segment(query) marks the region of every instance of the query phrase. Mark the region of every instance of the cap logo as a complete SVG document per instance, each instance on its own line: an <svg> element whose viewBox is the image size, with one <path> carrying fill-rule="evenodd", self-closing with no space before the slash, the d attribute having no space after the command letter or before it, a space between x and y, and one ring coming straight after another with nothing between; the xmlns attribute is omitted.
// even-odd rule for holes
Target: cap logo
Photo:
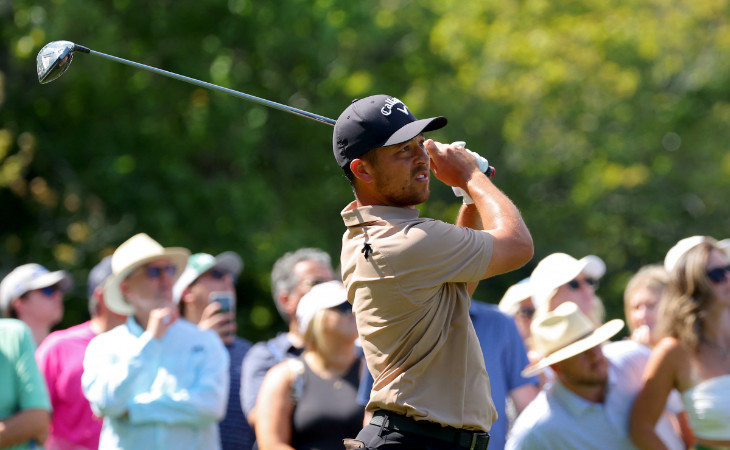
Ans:
<svg viewBox="0 0 730 450"><path fill-rule="evenodd" d="M400 100L394 97L390 97L385 100L385 105L381 108L381 112L384 116L388 116L392 113L393 107L397 104L402 105L402 108L394 108L398 111L400 111L407 115L409 114L407 106Z"/></svg>

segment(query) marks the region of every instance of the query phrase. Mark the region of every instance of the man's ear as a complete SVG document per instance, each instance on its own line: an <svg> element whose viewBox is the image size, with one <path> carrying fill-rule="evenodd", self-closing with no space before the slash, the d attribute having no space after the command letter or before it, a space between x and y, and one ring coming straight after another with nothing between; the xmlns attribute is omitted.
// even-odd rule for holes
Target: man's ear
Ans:
<svg viewBox="0 0 730 450"><path fill-rule="evenodd" d="M350 162L350 169L355 177L361 180L366 183L369 183L373 181L373 178L371 173L372 167L364 160L357 158Z"/></svg>

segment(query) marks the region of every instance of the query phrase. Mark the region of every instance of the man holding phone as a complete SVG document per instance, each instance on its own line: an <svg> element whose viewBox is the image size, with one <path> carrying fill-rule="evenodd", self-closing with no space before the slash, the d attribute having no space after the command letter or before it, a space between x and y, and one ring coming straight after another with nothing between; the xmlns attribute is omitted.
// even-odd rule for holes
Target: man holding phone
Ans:
<svg viewBox="0 0 730 450"><path fill-rule="evenodd" d="M230 388L226 416L220 423L220 433L222 449L251 449L255 440L253 430L245 419L239 399L242 360L252 344L236 335L237 326L235 316L236 293L234 285L243 268L243 262L239 255L230 250L215 257L206 253L198 253L191 256L183 273L173 287L173 300L177 303L182 317L195 324L201 329L211 329L219 335L229 353L230 359Z"/></svg>

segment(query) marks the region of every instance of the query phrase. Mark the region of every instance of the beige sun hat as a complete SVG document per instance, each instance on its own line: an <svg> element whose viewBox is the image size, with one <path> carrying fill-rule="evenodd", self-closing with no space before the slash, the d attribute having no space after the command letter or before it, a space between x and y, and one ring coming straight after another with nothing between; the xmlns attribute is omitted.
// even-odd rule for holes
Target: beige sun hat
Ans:
<svg viewBox="0 0 730 450"><path fill-rule="evenodd" d="M598 280L605 274L606 266L602 259L594 255L585 256L579 260L565 253L554 253L545 257L537 264L530 277L530 284L532 288L532 297L535 308L539 309L546 304L555 294L558 288L576 278L580 273L584 272L589 276Z"/></svg>
<svg viewBox="0 0 730 450"><path fill-rule="evenodd" d="M622 330L625 323L620 319L614 319L596 329L590 319L581 312L576 304L572 302L566 302L561 304L554 310L536 317L531 326L532 343L535 350L545 356L541 360L526 367L521 373L523 377L529 377L537 374L542 370L551 365L582 353L610 339Z"/></svg>
<svg viewBox="0 0 730 450"><path fill-rule="evenodd" d="M500 301L497 308L502 312L513 317L518 313L520 303L526 299L530 298L532 296L532 292L528 277L509 287Z"/></svg>
<svg viewBox="0 0 730 450"><path fill-rule="evenodd" d="M104 285L104 301L111 310L121 315L129 315L134 312L133 308L124 298L119 285L130 273L143 264L162 257L169 258L176 269L175 281L185 269L190 252L184 248L165 248L145 233L139 233L126 241L116 249L111 259L112 275Z"/></svg>
<svg viewBox="0 0 730 450"><path fill-rule="evenodd" d="M707 236L694 235L690 237L684 238L678 241L667 253L664 260L664 267L670 273L681 257L691 249L704 242L707 240Z"/></svg>

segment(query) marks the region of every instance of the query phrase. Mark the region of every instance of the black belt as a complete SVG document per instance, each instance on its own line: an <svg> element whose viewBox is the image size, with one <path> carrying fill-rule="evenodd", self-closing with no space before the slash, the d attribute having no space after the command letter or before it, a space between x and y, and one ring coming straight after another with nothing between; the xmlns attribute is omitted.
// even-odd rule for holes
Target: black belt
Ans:
<svg viewBox="0 0 730 450"><path fill-rule="evenodd" d="M470 431L456 428L449 426L443 426L435 422L423 421L418 421L405 416L382 410L375 411L370 424L392 430L415 434L447 442L456 445L460 448L464 448L472 450L486 450L488 445L490 436L487 432Z"/></svg>

